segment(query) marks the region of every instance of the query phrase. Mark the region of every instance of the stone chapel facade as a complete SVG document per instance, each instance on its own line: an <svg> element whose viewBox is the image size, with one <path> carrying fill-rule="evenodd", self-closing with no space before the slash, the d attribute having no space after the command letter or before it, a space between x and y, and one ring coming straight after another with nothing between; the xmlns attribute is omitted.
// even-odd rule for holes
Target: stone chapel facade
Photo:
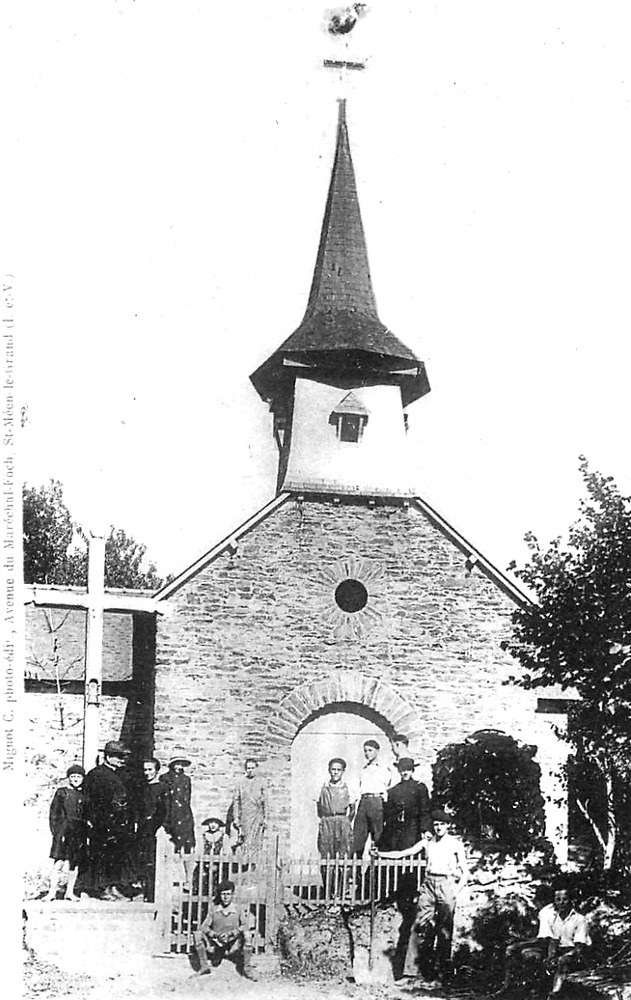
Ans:
<svg viewBox="0 0 631 1000"><path fill-rule="evenodd" d="M565 716L542 711L535 693L506 683L519 667L499 646L509 632L512 609L527 598L418 495L410 478L406 450L406 409L430 390L424 364L380 322L373 293L345 114L341 101L334 163L308 306L302 324L252 376L253 386L270 408L279 454L277 494L269 503L153 597L157 614L152 736L156 754L165 761L176 747L184 746L191 759L197 817L226 810L246 756L255 756L270 787L270 827L279 832L285 852L315 854L315 796L325 778L328 757L340 754L348 760L350 780L362 764L362 743L367 734L381 738L382 756L391 760L388 738L396 731L407 733L420 778L431 785L431 765L439 749L482 729L496 729L536 746L544 794L558 795L555 776L564 752L553 730ZM564 814L550 801L547 805L547 832L563 856Z"/></svg>

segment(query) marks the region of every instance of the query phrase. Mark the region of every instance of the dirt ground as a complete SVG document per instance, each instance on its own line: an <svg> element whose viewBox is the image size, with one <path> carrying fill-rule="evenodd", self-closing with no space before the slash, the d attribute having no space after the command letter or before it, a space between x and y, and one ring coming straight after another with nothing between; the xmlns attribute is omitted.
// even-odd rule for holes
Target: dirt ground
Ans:
<svg viewBox="0 0 631 1000"><path fill-rule="evenodd" d="M242 979L231 966L225 963L210 976L196 977L186 961L157 958L140 973L110 976L104 974L93 977L65 973L39 959L32 953L24 958L24 997L56 1000L61 997L76 1000L151 1000L155 998L171 998L175 1000L201 1000L206 997L216 1000L396 1000L424 997L444 1000L448 996L442 989L419 985L418 980L404 980L401 986L385 986L377 984L361 986L349 980L325 981L280 977L258 982ZM453 991L449 996L462 1000L472 1000L471 995Z"/></svg>

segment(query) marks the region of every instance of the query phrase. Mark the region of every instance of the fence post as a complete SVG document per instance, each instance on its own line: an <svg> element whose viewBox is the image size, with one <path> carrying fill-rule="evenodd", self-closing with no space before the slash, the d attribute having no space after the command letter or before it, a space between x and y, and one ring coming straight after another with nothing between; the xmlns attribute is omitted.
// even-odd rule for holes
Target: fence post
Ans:
<svg viewBox="0 0 631 1000"><path fill-rule="evenodd" d="M276 939L278 928L278 909L280 897L282 890L282 864L280 859L279 840L279 835L277 832L274 839L273 867L271 874L271 891L267 893L269 904L266 908L266 944L273 949L276 944Z"/></svg>
<svg viewBox="0 0 631 1000"><path fill-rule="evenodd" d="M165 831L161 828L157 832L156 847L155 890L156 918L156 950L160 952L170 952L172 895L173 881L172 850L170 841Z"/></svg>

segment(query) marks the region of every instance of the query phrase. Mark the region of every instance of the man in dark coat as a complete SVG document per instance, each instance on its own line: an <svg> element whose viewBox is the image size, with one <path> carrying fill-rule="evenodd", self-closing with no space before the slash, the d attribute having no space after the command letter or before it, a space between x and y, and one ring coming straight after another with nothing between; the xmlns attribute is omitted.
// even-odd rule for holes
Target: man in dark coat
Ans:
<svg viewBox="0 0 631 1000"><path fill-rule="evenodd" d="M400 782L389 789L384 811L384 831L380 845L381 850L404 850L414 845L422 838L423 834L432 832L432 823L429 793L425 784L413 779L415 764L411 758L403 757L397 761L396 766L401 778Z"/></svg>
<svg viewBox="0 0 631 1000"><path fill-rule="evenodd" d="M139 790L136 823L136 847L137 873L140 881L142 893L146 901L153 902L154 896L156 845L156 832L166 822L168 808L167 803L168 790L158 777L160 762L154 758L148 757L143 762L144 781Z"/></svg>
<svg viewBox="0 0 631 1000"><path fill-rule="evenodd" d="M84 784L85 802L85 818L87 822L89 840L87 869L79 874L81 887L90 894L106 900L129 899L132 876L132 853L134 837L134 818L129 776L126 766L130 751L119 741L109 741L104 748L104 762L91 770L86 776Z"/></svg>

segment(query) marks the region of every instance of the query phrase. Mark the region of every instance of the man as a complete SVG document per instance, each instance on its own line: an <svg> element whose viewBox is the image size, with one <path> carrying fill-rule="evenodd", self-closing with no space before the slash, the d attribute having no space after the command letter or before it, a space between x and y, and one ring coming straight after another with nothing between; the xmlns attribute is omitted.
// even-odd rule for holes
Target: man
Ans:
<svg viewBox="0 0 631 1000"><path fill-rule="evenodd" d="M347 857L351 854L353 846L353 833L351 821L352 799L347 784L343 779L346 768L346 761L342 758L333 758L328 762L329 781L322 786L317 803L317 814L319 818L319 824L317 844L321 858ZM342 891L341 873L335 878L334 871L328 870L329 882L327 886L327 866L321 866L322 878L325 890L325 895L329 896Z"/></svg>
<svg viewBox="0 0 631 1000"><path fill-rule="evenodd" d="M426 844L426 875L419 892L415 929L418 933L433 921L435 929L435 970L438 979L444 983L449 978L450 970L454 915L458 895L466 884L468 872L463 843L459 839L448 833L450 819L442 809L432 811L434 835Z"/></svg>
<svg viewBox="0 0 631 1000"><path fill-rule="evenodd" d="M143 896L146 901L153 902L154 894L156 844L156 832L165 823L167 815L167 789L159 779L160 762L151 756L143 761L143 773L144 781L139 793L137 808L136 833L136 851L138 875Z"/></svg>
<svg viewBox="0 0 631 1000"><path fill-rule="evenodd" d="M402 757L397 761L396 768L400 776L400 781L388 790L384 813L384 830L380 846L383 850L402 850L413 846L424 834L433 831L429 794L425 784L413 779L415 762L410 757Z"/></svg>
<svg viewBox="0 0 631 1000"><path fill-rule="evenodd" d="M244 767L245 772L234 793L232 805L233 813L233 824L237 833L237 843L246 857L256 857L262 851L266 827L267 801L267 788L265 782L257 775L258 763L254 758L246 758Z"/></svg>
<svg viewBox="0 0 631 1000"><path fill-rule="evenodd" d="M506 967L503 991L508 992L516 976L517 967L521 965L535 967L543 965L553 976L551 996L559 992L568 973L584 964L586 950L591 944L586 919L574 909L569 890L563 886L555 890L553 902L543 907L539 913L539 927L537 937L509 945L506 951Z"/></svg>
<svg viewBox="0 0 631 1000"><path fill-rule="evenodd" d="M409 739L405 734L399 733L395 733L391 739L391 749L395 759L394 763L396 768L396 763L403 757L408 757Z"/></svg>
<svg viewBox="0 0 631 1000"><path fill-rule="evenodd" d="M216 968L225 957L233 961L240 975L244 975L246 932L251 930L251 922L244 912L237 908L233 900L235 887L233 881L225 880L218 885L218 905L211 905L207 915L199 928L193 935L193 942L199 961L200 968L196 975L210 975L211 965Z"/></svg>
<svg viewBox="0 0 631 1000"><path fill-rule="evenodd" d="M94 768L86 775L83 787L85 796L84 816L87 823L89 844L87 866L79 875L82 886L90 894L106 900L113 901L130 898L134 820L128 773L126 767L130 752L123 744L117 741L108 741L104 748L104 762Z"/></svg>
<svg viewBox="0 0 631 1000"><path fill-rule="evenodd" d="M319 819L319 825L317 846L321 857L348 856L352 849L352 828L350 818L352 803L347 783L342 780L346 769L346 761L341 758L333 758L328 762L329 781L322 786L317 803L317 812Z"/></svg>
<svg viewBox="0 0 631 1000"><path fill-rule="evenodd" d="M388 790L392 782L392 773L389 768L378 760L380 745L376 740L365 740L363 747L366 763L360 772L359 787L360 796L353 828L353 853L358 857L362 856L369 835L374 846L378 846L382 835L384 814L384 805Z"/></svg>
<svg viewBox="0 0 631 1000"><path fill-rule="evenodd" d="M467 876L467 866L462 841L448 833L449 818L443 810L433 810L432 817L434 833L430 841L424 837L408 848L398 851L385 852L383 856L397 859L415 856L424 850L427 862L425 878L419 891L414 929L418 935L433 921L436 941L434 961L435 979L445 984L450 977L451 950L455 909L458 896L466 884Z"/></svg>

